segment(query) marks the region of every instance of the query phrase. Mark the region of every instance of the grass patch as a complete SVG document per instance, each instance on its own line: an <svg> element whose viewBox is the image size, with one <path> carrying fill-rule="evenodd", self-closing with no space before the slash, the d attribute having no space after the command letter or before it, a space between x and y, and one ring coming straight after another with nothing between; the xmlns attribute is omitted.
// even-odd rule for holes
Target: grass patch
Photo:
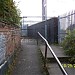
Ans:
<svg viewBox="0 0 75 75"><path fill-rule="evenodd" d="M45 60L41 51L40 48L38 50L40 57L42 67L42 71L44 75L49 75L49 71L48 73L47 67L44 66L44 64Z"/></svg>

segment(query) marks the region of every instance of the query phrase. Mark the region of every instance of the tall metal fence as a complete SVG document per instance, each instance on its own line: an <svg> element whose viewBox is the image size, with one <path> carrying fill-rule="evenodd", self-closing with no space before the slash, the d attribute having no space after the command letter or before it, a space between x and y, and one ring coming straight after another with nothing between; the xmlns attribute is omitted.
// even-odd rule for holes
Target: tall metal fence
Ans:
<svg viewBox="0 0 75 75"><path fill-rule="evenodd" d="M59 22L58 23L58 40L60 44L64 39L67 34L67 32L68 32L74 29L75 27L75 11L71 11L71 12L65 14L58 17Z"/></svg>
<svg viewBox="0 0 75 75"><path fill-rule="evenodd" d="M20 38L21 40L20 35L21 32L19 28L13 29L8 29L0 28L0 75L5 75L6 70L8 69L6 68L10 68L9 67L12 63L14 55L14 54L17 50L19 47L21 43L21 42Z"/></svg>
<svg viewBox="0 0 75 75"><path fill-rule="evenodd" d="M57 43L58 41L58 18L56 17L52 17L54 18L51 18L46 21L47 25L47 39L49 43ZM45 38L45 21L41 22L40 22L31 26L28 26L28 36L36 39L36 38L41 39L39 38L41 37L37 36L37 32L40 32Z"/></svg>

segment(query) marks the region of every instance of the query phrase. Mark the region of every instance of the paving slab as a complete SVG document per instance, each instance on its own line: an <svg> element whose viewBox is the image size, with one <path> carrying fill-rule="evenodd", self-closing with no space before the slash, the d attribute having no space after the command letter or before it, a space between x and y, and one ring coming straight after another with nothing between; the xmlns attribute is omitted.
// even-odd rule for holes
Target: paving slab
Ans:
<svg viewBox="0 0 75 75"><path fill-rule="evenodd" d="M42 72L42 67L40 57L36 43L36 41L31 39L22 39L21 43L22 47L22 51L20 53L18 57L18 60L16 65L13 71L12 75L44 75L43 70Z"/></svg>
<svg viewBox="0 0 75 75"><path fill-rule="evenodd" d="M62 72L59 67L56 61L52 62L51 61L47 63L47 65L48 71L50 75L63 75ZM53 50L58 58L63 58L62 59L63 61L64 58L68 58L70 56L67 56L64 52L63 48L59 46L51 45L50 45ZM75 75L75 64L68 63L66 59L65 62L61 62L61 63L68 74L69 75ZM45 55L45 45L41 45L39 46L44 57ZM51 58L49 59L54 58L49 49L47 49L47 58ZM59 60L60 60L61 59L59 59Z"/></svg>
<svg viewBox="0 0 75 75"><path fill-rule="evenodd" d="M57 63L49 63L47 64L48 68L48 71L50 75L63 75Z"/></svg>
<svg viewBox="0 0 75 75"><path fill-rule="evenodd" d="M50 45L53 50L58 58L65 57L70 57L68 56L64 53L64 52L63 48L59 46L54 45ZM40 45L40 49L43 55L44 57L45 55L45 45ZM47 49L47 58L53 58L53 56L50 51L48 47Z"/></svg>
<svg viewBox="0 0 75 75"><path fill-rule="evenodd" d="M55 61L54 63L48 63L47 65L49 74L52 75L63 75L63 74L58 65ZM68 63L63 63L61 64L66 66L63 66L66 71L68 74L69 75L75 75L75 67L72 67L72 64ZM68 65L68 66L67 67L67 65ZM70 67L70 65L71 65L71 66Z"/></svg>

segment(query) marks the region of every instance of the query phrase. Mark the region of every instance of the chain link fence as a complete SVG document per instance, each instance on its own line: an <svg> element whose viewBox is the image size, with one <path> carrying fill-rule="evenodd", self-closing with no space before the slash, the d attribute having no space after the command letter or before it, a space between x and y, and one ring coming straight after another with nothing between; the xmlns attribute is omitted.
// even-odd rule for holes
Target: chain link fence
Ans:
<svg viewBox="0 0 75 75"><path fill-rule="evenodd" d="M65 14L58 17L59 22L58 23L58 40L60 44L64 39L67 34L67 32L68 32L74 29L75 27L75 11L71 11L71 12Z"/></svg>

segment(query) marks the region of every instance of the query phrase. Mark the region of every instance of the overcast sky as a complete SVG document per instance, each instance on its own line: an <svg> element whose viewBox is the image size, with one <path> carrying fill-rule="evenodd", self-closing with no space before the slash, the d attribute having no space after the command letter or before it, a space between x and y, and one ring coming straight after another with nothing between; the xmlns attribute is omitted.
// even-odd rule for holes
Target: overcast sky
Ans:
<svg viewBox="0 0 75 75"><path fill-rule="evenodd" d="M53 17L53 16L57 16L65 13L75 9L75 0L47 0L47 15ZM18 3L18 6L20 9L21 10L21 16L41 16L42 15L42 0L13 0L16 1ZM19 3L18 3L19 2Z"/></svg>

